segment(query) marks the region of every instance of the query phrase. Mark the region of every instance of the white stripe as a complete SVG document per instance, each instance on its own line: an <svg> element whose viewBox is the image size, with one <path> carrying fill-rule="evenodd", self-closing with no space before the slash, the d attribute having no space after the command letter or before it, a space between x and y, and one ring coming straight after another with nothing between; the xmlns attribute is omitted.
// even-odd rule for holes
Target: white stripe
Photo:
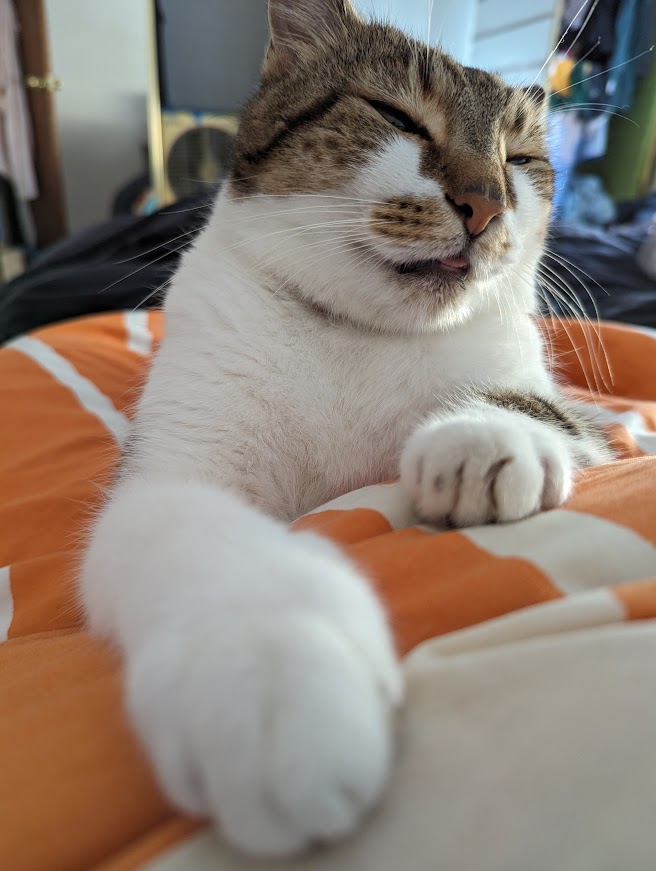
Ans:
<svg viewBox="0 0 656 871"><path fill-rule="evenodd" d="M656 339L656 330L644 326L630 325L631 330L642 334L647 336L653 339ZM627 325L623 325L624 327L629 326Z"/></svg>
<svg viewBox="0 0 656 871"><path fill-rule="evenodd" d="M618 423L625 427L628 432L641 450L648 454L656 454L656 434L646 428L645 423L641 415L635 411L617 412L598 406L595 410L595 415L601 424Z"/></svg>
<svg viewBox="0 0 656 871"><path fill-rule="evenodd" d="M579 592L593 588L633 581L656 575L656 547L628 528L596 516L565 510L553 510L516 523L458 530L478 546L499 557L516 557L532 562L560 588L567 593Z"/></svg>
<svg viewBox="0 0 656 871"><path fill-rule="evenodd" d="M214 833L206 829L188 837L179 843L171 846L163 853L149 861L142 867L141 871L229 871L233 871L259 868L263 869L279 868L283 871L290 865L281 861L251 864L250 860L231 851L221 843Z"/></svg>
<svg viewBox="0 0 656 871"><path fill-rule="evenodd" d="M70 390L87 411L99 418L119 443L123 443L129 431L129 423L126 417L117 410L109 398L102 393L91 381L79 373L73 365L44 342L28 336L23 336L8 343L8 346L25 354L45 369L61 384Z"/></svg>
<svg viewBox="0 0 656 871"><path fill-rule="evenodd" d="M350 510L360 508L373 510L383 515L394 529L401 529L412 526L416 523L416 519L409 506L408 501L403 494L399 481L391 484L370 485L345 494L313 510L309 514L332 510Z"/></svg>
<svg viewBox="0 0 656 871"><path fill-rule="evenodd" d="M133 311L125 311L124 316L127 333L127 345L128 349L134 352L148 357L152 353L153 337L148 325L148 312L145 310L138 309Z"/></svg>
<svg viewBox="0 0 656 871"><path fill-rule="evenodd" d="M621 622L626 618L625 609L616 596L608 589L600 588L564 598L524 608L464 629L448 633L425 642L442 655L452 655L548 635L559 634ZM414 659L419 648L415 648L411 654Z"/></svg>
<svg viewBox="0 0 656 871"><path fill-rule="evenodd" d="M14 611L10 580L10 566L0 567L0 641L6 641L8 636L8 632L12 622Z"/></svg>

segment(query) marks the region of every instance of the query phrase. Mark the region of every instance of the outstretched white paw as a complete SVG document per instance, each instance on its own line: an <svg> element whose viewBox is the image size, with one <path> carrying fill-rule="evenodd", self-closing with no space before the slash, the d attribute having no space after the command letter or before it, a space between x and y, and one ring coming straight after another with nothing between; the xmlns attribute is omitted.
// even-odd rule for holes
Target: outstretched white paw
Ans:
<svg viewBox="0 0 656 871"><path fill-rule="evenodd" d="M199 603L182 617L167 620L128 660L128 700L130 713L166 792L183 810L210 818L231 844L256 856L279 856L294 853L316 842L330 841L349 833L378 799L388 776L392 755L393 711L401 697L400 673L381 608L367 585L331 546L307 536L308 551L291 547L306 536L291 536L288 558L272 560L266 583L285 591L278 604L239 599L240 579L235 579L234 596Z"/></svg>
<svg viewBox="0 0 656 871"><path fill-rule="evenodd" d="M479 412L430 422L416 430L407 443L401 458L401 483L416 514L426 522L461 527L487 523L515 521L562 504L570 493L572 482L572 462L564 438L556 429L525 416L499 409L486 409Z"/></svg>

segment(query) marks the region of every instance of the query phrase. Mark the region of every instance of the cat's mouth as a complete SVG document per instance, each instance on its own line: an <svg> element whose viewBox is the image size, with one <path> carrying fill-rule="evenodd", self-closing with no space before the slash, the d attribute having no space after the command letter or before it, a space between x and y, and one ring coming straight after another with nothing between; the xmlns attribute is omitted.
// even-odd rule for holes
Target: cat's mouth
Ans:
<svg viewBox="0 0 656 871"><path fill-rule="evenodd" d="M470 266L469 262L462 256L440 259L427 259L410 262L396 263L390 264L399 275L432 276L443 276L463 279L467 276Z"/></svg>
<svg viewBox="0 0 656 871"><path fill-rule="evenodd" d="M436 282L436 287L457 283L461 284L467 277L470 271L470 263L462 254L452 257L423 259L410 261L395 261L387 258L383 261L385 266L396 274L410 279L414 278Z"/></svg>

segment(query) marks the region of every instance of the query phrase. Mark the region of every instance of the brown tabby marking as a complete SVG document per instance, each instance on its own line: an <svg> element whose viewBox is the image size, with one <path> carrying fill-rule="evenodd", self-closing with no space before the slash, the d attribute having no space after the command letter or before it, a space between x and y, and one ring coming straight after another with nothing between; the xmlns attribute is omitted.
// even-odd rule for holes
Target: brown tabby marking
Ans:
<svg viewBox="0 0 656 871"><path fill-rule="evenodd" d="M263 191L273 194L310 193L340 188L352 180L362 165L396 132L364 99L387 102L410 116L430 134L430 141L420 140L422 150L421 173L438 181L450 197L469 190L495 197L513 209L516 196L509 167L505 163L507 154L539 158L521 169L532 178L542 198L550 199L553 181L545 150L544 121L537 94L510 88L498 76L463 66L435 48L429 48L387 25L365 23L344 7L335 35L307 47L294 64L281 74L273 49L265 62L261 88L244 111L236 151L233 191L238 196Z"/></svg>
<svg viewBox="0 0 656 871"><path fill-rule="evenodd" d="M383 205L374 207L371 212L370 226L375 232L391 241L406 244L413 241L422 242L441 241L446 234L456 235L461 229L461 220L454 210L445 211L443 203L434 197L407 196L392 198Z"/></svg>
<svg viewBox="0 0 656 871"><path fill-rule="evenodd" d="M580 421L572 415L569 415L562 405L557 406L552 402L532 394L509 390L485 392L485 399L492 405L525 414L539 421L562 428L574 436L582 436Z"/></svg>

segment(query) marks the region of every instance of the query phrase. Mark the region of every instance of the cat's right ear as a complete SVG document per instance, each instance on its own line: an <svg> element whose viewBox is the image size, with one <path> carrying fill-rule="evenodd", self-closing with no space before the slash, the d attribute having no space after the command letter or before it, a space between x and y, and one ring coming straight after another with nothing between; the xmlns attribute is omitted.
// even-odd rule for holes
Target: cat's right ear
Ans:
<svg viewBox="0 0 656 871"><path fill-rule="evenodd" d="M281 74L292 67L305 52L323 44L333 42L343 34L349 22L354 20L356 16L349 0L269 0L270 41L263 68L263 76L273 76Z"/></svg>

